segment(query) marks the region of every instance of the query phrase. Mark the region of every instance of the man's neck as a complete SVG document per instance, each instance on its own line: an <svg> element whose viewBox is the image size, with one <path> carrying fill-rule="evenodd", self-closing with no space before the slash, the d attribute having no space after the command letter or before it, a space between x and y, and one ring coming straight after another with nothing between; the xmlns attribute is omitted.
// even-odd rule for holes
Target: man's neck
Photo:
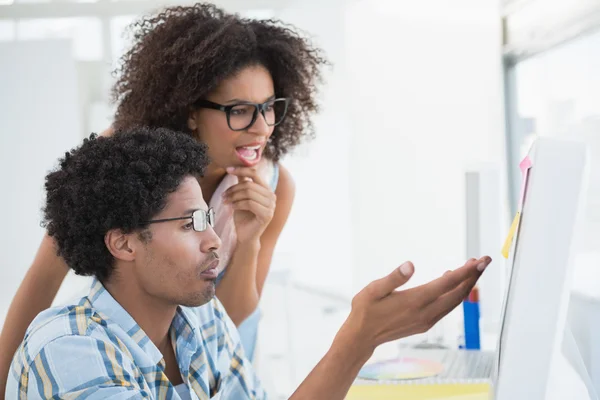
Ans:
<svg viewBox="0 0 600 400"><path fill-rule="evenodd" d="M169 330L173 319L177 310L177 306L164 303L151 296L129 280L119 278L103 283L106 289L113 297L130 315L164 356L166 350L169 350L170 343L169 338Z"/></svg>

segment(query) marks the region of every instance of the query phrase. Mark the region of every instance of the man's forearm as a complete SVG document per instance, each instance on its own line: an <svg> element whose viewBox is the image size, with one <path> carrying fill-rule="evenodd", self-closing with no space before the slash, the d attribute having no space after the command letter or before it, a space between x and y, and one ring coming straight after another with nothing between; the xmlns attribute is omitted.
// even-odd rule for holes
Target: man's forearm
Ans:
<svg viewBox="0 0 600 400"><path fill-rule="evenodd" d="M290 400L343 400L361 368L364 364L371 356L374 350L360 342L353 336L341 331L336 337L330 349L320 362L312 371L290 398Z"/></svg>

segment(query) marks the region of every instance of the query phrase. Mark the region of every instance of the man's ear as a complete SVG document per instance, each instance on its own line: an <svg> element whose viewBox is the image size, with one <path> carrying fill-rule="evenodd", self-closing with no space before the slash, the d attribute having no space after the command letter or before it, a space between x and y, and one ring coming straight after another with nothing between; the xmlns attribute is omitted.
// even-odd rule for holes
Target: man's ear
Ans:
<svg viewBox="0 0 600 400"><path fill-rule="evenodd" d="M133 261L136 256L136 250L135 233L126 234L117 228L109 231L105 234L104 241L106 246L109 251L116 259L124 261Z"/></svg>

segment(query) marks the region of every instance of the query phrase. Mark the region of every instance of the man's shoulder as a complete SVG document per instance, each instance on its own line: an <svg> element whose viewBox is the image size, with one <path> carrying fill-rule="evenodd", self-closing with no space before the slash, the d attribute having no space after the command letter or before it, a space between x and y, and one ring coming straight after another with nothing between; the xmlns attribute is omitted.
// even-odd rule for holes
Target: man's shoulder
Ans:
<svg viewBox="0 0 600 400"><path fill-rule="evenodd" d="M19 351L24 353L25 359L32 360L47 346L56 340L71 337L89 336L92 330L91 327L98 324L104 324L103 320L93 308L88 300L84 298L79 304L74 304L51 308L42 312L33 320L28 329Z"/></svg>
<svg viewBox="0 0 600 400"><path fill-rule="evenodd" d="M90 390L94 392L99 389L102 383L103 396L109 397L110 393L138 389L137 383L132 379L135 363L129 348L118 338L121 332L116 329L117 325L111 322L106 315L92 307L91 303L85 299L81 303L49 309L39 314L30 326L22 343L13 358L6 391L8 398L16 398L25 394L30 397L56 398L61 394L77 394L87 397L82 391Z"/></svg>

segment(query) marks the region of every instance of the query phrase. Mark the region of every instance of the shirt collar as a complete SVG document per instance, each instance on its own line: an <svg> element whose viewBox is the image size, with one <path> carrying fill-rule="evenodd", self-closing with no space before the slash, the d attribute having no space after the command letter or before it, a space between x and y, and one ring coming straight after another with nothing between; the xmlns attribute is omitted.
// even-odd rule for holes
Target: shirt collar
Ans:
<svg viewBox="0 0 600 400"><path fill-rule="evenodd" d="M132 339L150 358L155 365L161 363L163 355L131 316L112 296L98 279L94 278L88 297L94 309L98 311L107 322L111 322L116 324L128 334Z"/></svg>

